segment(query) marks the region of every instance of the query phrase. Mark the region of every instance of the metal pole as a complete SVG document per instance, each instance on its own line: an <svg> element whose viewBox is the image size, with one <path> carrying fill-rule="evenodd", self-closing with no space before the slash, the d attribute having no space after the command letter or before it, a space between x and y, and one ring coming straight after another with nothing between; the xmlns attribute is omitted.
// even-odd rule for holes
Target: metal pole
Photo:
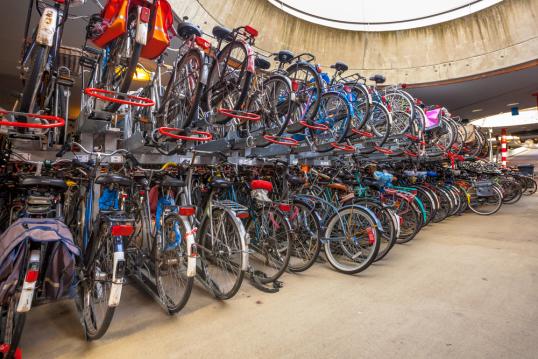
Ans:
<svg viewBox="0 0 538 359"><path fill-rule="evenodd" d="M488 132L489 134L489 161L492 162L493 162L493 152L492 135L492 128L489 128Z"/></svg>
<svg viewBox="0 0 538 359"><path fill-rule="evenodd" d="M501 159L502 167L506 167L507 163L507 147L506 132L506 128L502 128L501 139Z"/></svg>

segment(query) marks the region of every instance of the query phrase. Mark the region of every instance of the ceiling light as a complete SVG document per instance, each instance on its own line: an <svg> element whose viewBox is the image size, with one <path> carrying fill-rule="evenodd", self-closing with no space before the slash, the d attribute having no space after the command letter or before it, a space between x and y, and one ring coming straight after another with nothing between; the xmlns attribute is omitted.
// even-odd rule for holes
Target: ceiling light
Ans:
<svg viewBox="0 0 538 359"><path fill-rule="evenodd" d="M476 109L472 110L473 113L480 112L484 110L482 109Z"/></svg>
<svg viewBox="0 0 538 359"><path fill-rule="evenodd" d="M519 105L519 102L513 102L515 103L510 103L505 106L514 106Z"/></svg>

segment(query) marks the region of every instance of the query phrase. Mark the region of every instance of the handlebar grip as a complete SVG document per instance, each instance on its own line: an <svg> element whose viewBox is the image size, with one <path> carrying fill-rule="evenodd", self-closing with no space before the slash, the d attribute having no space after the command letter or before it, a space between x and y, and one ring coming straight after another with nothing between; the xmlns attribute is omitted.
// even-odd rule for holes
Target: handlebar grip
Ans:
<svg viewBox="0 0 538 359"><path fill-rule="evenodd" d="M64 154L70 149L70 145L66 143L65 143L60 150L56 153L56 157L63 157Z"/></svg>

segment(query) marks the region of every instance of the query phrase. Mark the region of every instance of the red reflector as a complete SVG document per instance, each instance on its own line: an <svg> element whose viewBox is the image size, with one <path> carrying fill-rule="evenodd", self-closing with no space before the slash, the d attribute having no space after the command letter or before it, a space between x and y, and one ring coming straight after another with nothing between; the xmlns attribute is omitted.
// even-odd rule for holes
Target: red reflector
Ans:
<svg viewBox="0 0 538 359"><path fill-rule="evenodd" d="M195 214L196 210L196 208L194 207L182 207L180 208L179 209L179 214L182 216L191 216Z"/></svg>
<svg viewBox="0 0 538 359"><path fill-rule="evenodd" d="M251 35L253 37L257 37L258 35L258 31L249 25L248 25L246 26L245 27L245 31Z"/></svg>
<svg viewBox="0 0 538 359"><path fill-rule="evenodd" d="M198 37L198 35L195 39L196 44L201 48L204 50L206 50L210 49L211 45L210 42L201 37Z"/></svg>
<svg viewBox="0 0 538 359"><path fill-rule="evenodd" d="M145 193L145 191L144 190L140 190L139 193L139 195L144 195Z"/></svg>
<svg viewBox="0 0 538 359"><path fill-rule="evenodd" d="M288 204L279 204L279 209L284 212L289 212L291 210L291 206Z"/></svg>
<svg viewBox="0 0 538 359"><path fill-rule="evenodd" d="M295 93L296 90L297 92L299 88L299 85L297 81L293 80L291 81L292 89Z"/></svg>
<svg viewBox="0 0 538 359"><path fill-rule="evenodd" d="M141 22L145 23L149 23L150 15L150 9L145 7L141 7L139 18Z"/></svg>
<svg viewBox="0 0 538 359"><path fill-rule="evenodd" d="M351 93L351 87L348 86L344 86L344 91L348 93Z"/></svg>
<svg viewBox="0 0 538 359"><path fill-rule="evenodd" d="M131 225L113 225L111 229L111 232L113 236L130 236L132 235L134 231L134 227Z"/></svg>
<svg viewBox="0 0 538 359"><path fill-rule="evenodd" d="M404 222L404 218L400 216L399 219L400 224L401 226Z"/></svg>
<svg viewBox="0 0 538 359"><path fill-rule="evenodd" d="M384 96L381 97L383 104L386 104L386 97Z"/></svg>
<svg viewBox="0 0 538 359"><path fill-rule="evenodd" d="M373 231L372 227L368 227L367 230L368 238L368 242L370 246L374 244L375 242L375 235Z"/></svg>
<svg viewBox="0 0 538 359"><path fill-rule="evenodd" d="M321 69L320 65L316 65L316 70L318 73L322 73L322 67Z"/></svg>
<svg viewBox="0 0 538 359"><path fill-rule="evenodd" d="M37 270L28 270L26 274L25 281L26 282L32 283L37 281L39 275L39 271Z"/></svg>
<svg viewBox="0 0 538 359"><path fill-rule="evenodd" d="M401 84L401 88L404 89L408 88L407 87L407 84Z"/></svg>
<svg viewBox="0 0 538 359"><path fill-rule="evenodd" d="M236 214L236 217L241 219L245 219L250 217L250 216L248 212L240 212Z"/></svg>

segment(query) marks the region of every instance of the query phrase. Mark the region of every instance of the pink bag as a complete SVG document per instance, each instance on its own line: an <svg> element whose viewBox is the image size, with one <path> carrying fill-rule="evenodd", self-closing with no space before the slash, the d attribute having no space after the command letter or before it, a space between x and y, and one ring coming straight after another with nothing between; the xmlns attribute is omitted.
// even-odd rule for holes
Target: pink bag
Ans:
<svg viewBox="0 0 538 359"><path fill-rule="evenodd" d="M432 110L426 111L426 121L425 126L426 130L428 130L436 127L440 125L440 120L441 108L437 108Z"/></svg>

